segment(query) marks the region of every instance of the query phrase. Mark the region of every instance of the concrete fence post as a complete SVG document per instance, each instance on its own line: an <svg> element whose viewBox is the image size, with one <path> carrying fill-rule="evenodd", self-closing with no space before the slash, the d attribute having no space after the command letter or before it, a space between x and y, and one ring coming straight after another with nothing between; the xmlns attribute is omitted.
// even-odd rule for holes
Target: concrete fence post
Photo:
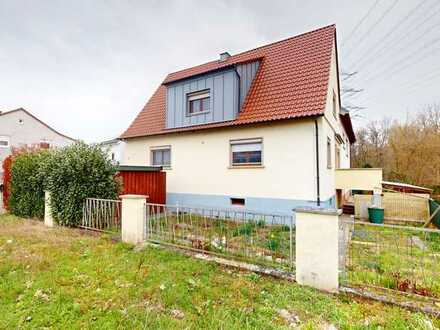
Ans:
<svg viewBox="0 0 440 330"><path fill-rule="evenodd" d="M330 292L337 292L339 287L339 271L338 267L339 253L339 220L340 210L332 209L299 208L295 210L296 214L296 280L299 284L313 287L322 290Z"/></svg>
<svg viewBox="0 0 440 330"><path fill-rule="evenodd" d="M51 201L51 194L49 191L45 191L44 210L44 222L45 226L49 227L53 227L54 225L50 203Z"/></svg>
<svg viewBox="0 0 440 330"><path fill-rule="evenodd" d="M122 217L121 221L122 231L122 241L127 243L134 244L138 244L143 242L146 238L146 209L145 204L148 196L142 195L123 195L119 197L122 199Z"/></svg>
<svg viewBox="0 0 440 330"><path fill-rule="evenodd" d="M375 188L373 191L372 201L372 205L378 207L382 207L382 189L380 188Z"/></svg>

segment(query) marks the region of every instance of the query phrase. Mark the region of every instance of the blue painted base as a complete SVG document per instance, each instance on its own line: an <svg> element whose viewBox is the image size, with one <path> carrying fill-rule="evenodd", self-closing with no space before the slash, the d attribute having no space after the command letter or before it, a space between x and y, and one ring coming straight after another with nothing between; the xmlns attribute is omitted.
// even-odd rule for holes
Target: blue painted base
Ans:
<svg viewBox="0 0 440 330"><path fill-rule="evenodd" d="M222 195L207 195L183 193L167 193L167 204L172 205L178 204L184 206L196 206L218 208L227 208L225 209L236 208L240 210L244 209L264 213L269 213L283 215L292 215L294 209L298 207L316 207L317 205L316 201L270 198L266 198L244 197L245 201L245 207L231 205L230 196ZM335 198L334 196L325 201L321 201L320 207L325 208L335 207Z"/></svg>

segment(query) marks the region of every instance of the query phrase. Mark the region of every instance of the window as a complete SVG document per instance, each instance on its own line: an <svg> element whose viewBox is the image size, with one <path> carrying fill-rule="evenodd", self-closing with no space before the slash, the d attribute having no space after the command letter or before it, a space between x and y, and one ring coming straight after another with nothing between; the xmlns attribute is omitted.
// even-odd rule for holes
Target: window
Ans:
<svg viewBox="0 0 440 330"><path fill-rule="evenodd" d="M231 149L231 166L256 165L262 165L262 138L257 139L235 140L230 141Z"/></svg>
<svg viewBox="0 0 440 330"><path fill-rule="evenodd" d="M332 107L333 111L333 114L336 120L337 118L337 99L336 94L333 90L333 100L332 98L333 105L332 103L333 109Z"/></svg>
<svg viewBox="0 0 440 330"><path fill-rule="evenodd" d="M171 164L171 148L169 147L156 147L151 149L151 162L153 166L162 166L169 167Z"/></svg>
<svg viewBox="0 0 440 330"><path fill-rule="evenodd" d="M238 206L245 206L245 199L243 198L236 198L232 197L230 198L231 204L231 205Z"/></svg>
<svg viewBox="0 0 440 330"><path fill-rule="evenodd" d="M328 136L327 141L327 168L330 169L332 168L332 164L331 147L331 140Z"/></svg>
<svg viewBox="0 0 440 330"><path fill-rule="evenodd" d="M0 136L0 148L8 148L9 146L9 137L5 136Z"/></svg>
<svg viewBox="0 0 440 330"><path fill-rule="evenodd" d="M113 151L111 154L111 160L114 161L115 159L115 154Z"/></svg>
<svg viewBox="0 0 440 330"><path fill-rule="evenodd" d="M209 90L205 90L199 92L187 94L187 114L190 115L196 115L202 113L209 112L210 110L210 94Z"/></svg>
<svg viewBox="0 0 440 330"><path fill-rule="evenodd" d="M50 147L50 143L48 142L42 141L41 143L40 141L39 147L42 149L49 149Z"/></svg>
<svg viewBox="0 0 440 330"><path fill-rule="evenodd" d="M340 147L339 143L335 143L335 167L336 169L340 168Z"/></svg>

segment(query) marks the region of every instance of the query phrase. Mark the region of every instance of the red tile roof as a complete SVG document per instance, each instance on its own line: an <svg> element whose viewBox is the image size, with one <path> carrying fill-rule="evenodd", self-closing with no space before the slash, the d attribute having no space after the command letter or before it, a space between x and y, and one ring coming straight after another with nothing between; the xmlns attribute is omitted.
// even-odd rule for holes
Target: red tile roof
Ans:
<svg viewBox="0 0 440 330"><path fill-rule="evenodd" d="M239 125L310 116L321 115L324 111L328 87L332 48L335 41L335 26L331 25L320 29L293 37L232 56L225 61L213 61L191 68L169 74L165 79L127 130L122 134L121 138L128 138L207 128ZM261 63L258 71L237 118L230 121L179 128L165 129L166 95L166 84L175 81L241 63L255 60L260 59Z"/></svg>

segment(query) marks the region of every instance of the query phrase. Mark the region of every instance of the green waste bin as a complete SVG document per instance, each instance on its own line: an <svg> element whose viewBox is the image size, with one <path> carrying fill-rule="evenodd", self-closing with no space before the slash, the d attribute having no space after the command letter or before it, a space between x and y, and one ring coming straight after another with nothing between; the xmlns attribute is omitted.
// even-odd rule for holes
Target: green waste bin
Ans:
<svg viewBox="0 0 440 330"><path fill-rule="evenodd" d="M435 201L431 199L429 204L430 208L430 216L432 216L437 209L438 208L440 207L440 204ZM436 227L440 229L440 212L438 212L434 217L432 220L432 222Z"/></svg>
<svg viewBox="0 0 440 330"><path fill-rule="evenodd" d="M375 223L382 224L384 219L384 209L379 207L368 207L368 211L369 219L370 222Z"/></svg>

